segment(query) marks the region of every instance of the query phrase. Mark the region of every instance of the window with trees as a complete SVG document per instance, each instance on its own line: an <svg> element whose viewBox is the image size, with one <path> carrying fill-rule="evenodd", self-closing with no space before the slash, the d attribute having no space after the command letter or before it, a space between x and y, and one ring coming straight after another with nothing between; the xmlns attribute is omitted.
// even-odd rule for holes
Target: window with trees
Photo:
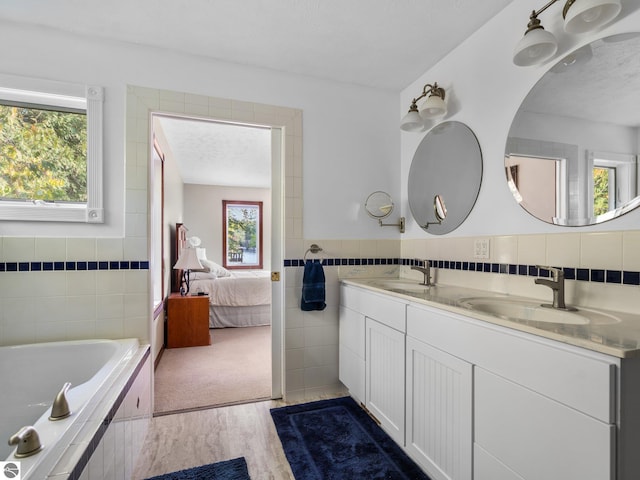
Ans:
<svg viewBox="0 0 640 480"><path fill-rule="evenodd" d="M88 87L46 82L30 81L28 86L40 88L32 90L0 86L0 220L21 220L102 223L104 219L102 192L102 114L103 92L101 87ZM5 84L4 79L0 77L0 84Z"/></svg>
<svg viewBox="0 0 640 480"><path fill-rule="evenodd" d="M235 201L223 200L223 266L230 269L263 269L263 254L262 241L263 237L262 218L262 202L246 201Z"/></svg>

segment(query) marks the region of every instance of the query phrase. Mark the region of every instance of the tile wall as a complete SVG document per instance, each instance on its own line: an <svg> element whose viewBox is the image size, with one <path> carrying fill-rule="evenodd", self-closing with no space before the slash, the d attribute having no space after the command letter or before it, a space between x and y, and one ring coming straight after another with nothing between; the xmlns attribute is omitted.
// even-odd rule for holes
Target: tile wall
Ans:
<svg viewBox="0 0 640 480"><path fill-rule="evenodd" d="M0 345L9 345L39 342L93 338L119 338L136 337L144 341L146 329L148 303L147 292L148 263L145 251L128 250L124 239L4 237L0 241Z"/></svg>

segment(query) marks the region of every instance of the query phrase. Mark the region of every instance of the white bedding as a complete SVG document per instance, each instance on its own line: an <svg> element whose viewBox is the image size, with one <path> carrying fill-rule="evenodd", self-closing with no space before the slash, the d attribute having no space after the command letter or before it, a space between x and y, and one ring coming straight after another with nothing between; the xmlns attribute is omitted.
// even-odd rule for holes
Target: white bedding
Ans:
<svg viewBox="0 0 640 480"><path fill-rule="evenodd" d="M271 291L270 272L265 270L247 270L245 271L238 270L232 271L231 276L212 279L192 280L190 288L191 292L196 292L201 291L207 293L210 299L210 304L216 306L241 306L264 305L271 304Z"/></svg>

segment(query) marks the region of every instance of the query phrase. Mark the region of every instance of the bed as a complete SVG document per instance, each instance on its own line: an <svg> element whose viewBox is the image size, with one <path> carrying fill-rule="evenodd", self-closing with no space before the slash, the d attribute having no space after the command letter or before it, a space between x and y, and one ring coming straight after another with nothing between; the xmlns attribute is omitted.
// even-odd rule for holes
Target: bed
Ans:
<svg viewBox="0 0 640 480"><path fill-rule="evenodd" d="M190 295L196 295L201 291L209 296L209 328L241 327L271 325L271 288L270 271L264 270L228 270L217 264L207 259L204 249L198 249L198 255L204 271L191 271L190 276ZM176 253L187 247L186 227L179 222L176 226ZM177 270L174 285L174 291L179 291L180 280L182 272Z"/></svg>

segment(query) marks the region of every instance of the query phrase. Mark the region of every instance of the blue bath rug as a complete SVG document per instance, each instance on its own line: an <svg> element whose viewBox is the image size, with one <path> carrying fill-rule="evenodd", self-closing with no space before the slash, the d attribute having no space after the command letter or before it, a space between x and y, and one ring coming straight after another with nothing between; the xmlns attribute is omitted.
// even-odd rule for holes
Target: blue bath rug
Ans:
<svg viewBox="0 0 640 480"><path fill-rule="evenodd" d="M286 455L296 480L344 480L348 479L429 480L429 478L403 451L369 416L350 396L334 399L271 409L271 414Z"/></svg>
<svg viewBox="0 0 640 480"><path fill-rule="evenodd" d="M250 480L246 462L244 457L201 466L157 476L147 479L148 480Z"/></svg>

